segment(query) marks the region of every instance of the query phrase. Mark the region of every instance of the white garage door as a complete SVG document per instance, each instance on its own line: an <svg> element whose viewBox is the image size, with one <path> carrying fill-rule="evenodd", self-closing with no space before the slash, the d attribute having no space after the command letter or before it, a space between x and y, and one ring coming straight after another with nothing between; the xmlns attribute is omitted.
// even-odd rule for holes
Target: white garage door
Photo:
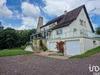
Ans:
<svg viewBox="0 0 100 75"><path fill-rule="evenodd" d="M75 55L79 55L80 53L80 41L76 40L74 41L66 41L66 50L65 51L67 55L71 55L71 56Z"/></svg>
<svg viewBox="0 0 100 75"><path fill-rule="evenodd" d="M50 42L50 51L57 51L56 46L56 42Z"/></svg>

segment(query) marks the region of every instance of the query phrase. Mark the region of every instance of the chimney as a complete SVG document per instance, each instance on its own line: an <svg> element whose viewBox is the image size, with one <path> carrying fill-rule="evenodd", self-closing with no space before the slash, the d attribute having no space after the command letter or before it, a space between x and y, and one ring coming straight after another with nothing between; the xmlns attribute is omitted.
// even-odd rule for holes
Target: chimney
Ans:
<svg viewBox="0 0 100 75"><path fill-rule="evenodd" d="M64 12L64 15L68 14L67 13L66 9Z"/></svg>
<svg viewBox="0 0 100 75"><path fill-rule="evenodd" d="M43 24L43 17L39 17L37 27L37 31L35 32L40 32L40 28Z"/></svg>

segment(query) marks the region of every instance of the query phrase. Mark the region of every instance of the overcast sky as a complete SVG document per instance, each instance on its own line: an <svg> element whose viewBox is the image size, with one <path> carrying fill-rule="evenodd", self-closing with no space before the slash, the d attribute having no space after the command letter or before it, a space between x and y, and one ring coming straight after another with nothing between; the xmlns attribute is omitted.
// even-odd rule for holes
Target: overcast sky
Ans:
<svg viewBox="0 0 100 75"><path fill-rule="evenodd" d="M64 10L71 11L69 10L73 10L73 9L82 5L85 4L87 10L89 15L94 28L94 29L98 27L99 25L100 27L100 0L0 0L0 21L2 21L2 25L6 28L6 27L10 27L21 30L22 29L30 29L35 28L37 27L37 23L39 16L42 16L44 19L44 24L50 20L51 20L57 17L58 16L62 15L64 12Z"/></svg>

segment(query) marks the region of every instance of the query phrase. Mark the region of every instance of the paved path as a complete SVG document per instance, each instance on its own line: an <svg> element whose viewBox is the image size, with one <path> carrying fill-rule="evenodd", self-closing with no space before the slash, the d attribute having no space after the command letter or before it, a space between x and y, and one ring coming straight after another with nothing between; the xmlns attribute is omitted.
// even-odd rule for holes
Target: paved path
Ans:
<svg viewBox="0 0 100 75"><path fill-rule="evenodd" d="M90 63L92 65L96 65L100 66L100 53L97 54L89 57L84 58L72 59L59 59L48 57L43 56L39 55L31 54L22 55L12 56L4 57L0 57L0 75L92 75L94 74L90 73L88 68Z"/></svg>

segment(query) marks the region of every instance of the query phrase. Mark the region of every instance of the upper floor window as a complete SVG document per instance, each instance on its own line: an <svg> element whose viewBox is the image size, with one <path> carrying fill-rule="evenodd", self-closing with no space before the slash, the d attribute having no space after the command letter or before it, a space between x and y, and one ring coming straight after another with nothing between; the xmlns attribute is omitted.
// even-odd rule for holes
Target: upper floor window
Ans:
<svg viewBox="0 0 100 75"><path fill-rule="evenodd" d="M80 25L87 27L86 26L86 21L84 21L80 19Z"/></svg>
<svg viewBox="0 0 100 75"><path fill-rule="evenodd" d="M83 25L83 20L80 19L80 25Z"/></svg>
<svg viewBox="0 0 100 75"><path fill-rule="evenodd" d="M52 28L52 25L50 25L49 28Z"/></svg>
<svg viewBox="0 0 100 75"><path fill-rule="evenodd" d="M57 25L57 22L55 22L55 25Z"/></svg>
<svg viewBox="0 0 100 75"><path fill-rule="evenodd" d="M43 31L45 31L45 28L43 28Z"/></svg>
<svg viewBox="0 0 100 75"><path fill-rule="evenodd" d="M86 28L86 21L84 21L84 25Z"/></svg>
<svg viewBox="0 0 100 75"><path fill-rule="evenodd" d="M74 27L73 32L76 32L78 30L75 28Z"/></svg>
<svg viewBox="0 0 100 75"><path fill-rule="evenodd" d="M63 34L62 33L62 29L58 30L57 31L57 35Z"/></svg>

